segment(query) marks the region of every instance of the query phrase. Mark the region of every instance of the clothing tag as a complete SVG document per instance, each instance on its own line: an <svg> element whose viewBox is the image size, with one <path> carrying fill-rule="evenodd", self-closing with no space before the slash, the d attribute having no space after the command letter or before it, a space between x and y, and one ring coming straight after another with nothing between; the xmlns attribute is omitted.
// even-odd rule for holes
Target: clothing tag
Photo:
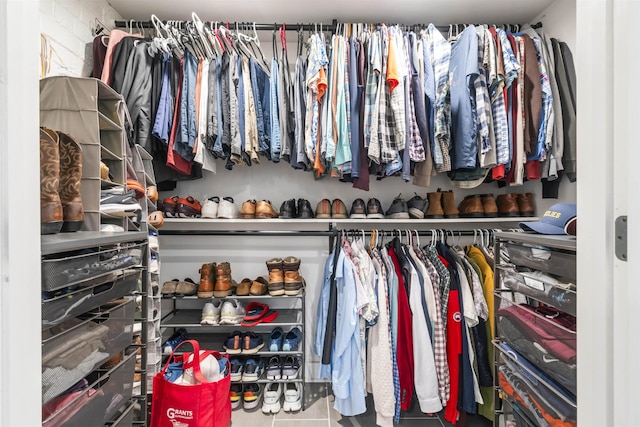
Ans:
<svg viewBox="0 0 640 427"><path fill-rule="evenodd" d="M545 289L544 283L538 280L532 278L526 277L523 276L524 281L527 286L534 289L541 291L544 291Z"/></svg>

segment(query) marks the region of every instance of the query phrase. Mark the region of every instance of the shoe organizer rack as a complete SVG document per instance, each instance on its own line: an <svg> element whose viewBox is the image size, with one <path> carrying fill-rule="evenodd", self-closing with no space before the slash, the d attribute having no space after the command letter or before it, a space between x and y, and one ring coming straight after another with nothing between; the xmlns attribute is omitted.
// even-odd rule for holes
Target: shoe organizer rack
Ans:
<svg viewBox="0 0 640 427"><path fill-rule="evenodd" d="M134 324L147 316L146 281L148 257L147 234L143 232L126 233L80 231L74 232L41 236L42 270L42 382L43 426L72 425L116 425L121 426L146 425L146 371L140 368L146 363L145 343L133 344ZM142 298L141 311L136 309L136 298ZM146 333L146 325L142 322L142 334ZM138 357L142 363L137 367ZM136 392L136 383L141 385Z"/></svg>
<svg viewBox="0 0 640 427"><path fill-rule="evenodd" d="M110 218L100 214L100 190L121 186L126 189L126 162L128 142L124 128L126 106L121 95L98 79L63 76L47 77L40 81L40 125L70 135L82 148L82 166L81 193L85 217L82 231L100 231L100 225L104 223L121 225L125 230L139 230L137 226L127 218L117 217ZM100 169L101 160L108 168L112 178L107 180L101 178Z"/></svg>

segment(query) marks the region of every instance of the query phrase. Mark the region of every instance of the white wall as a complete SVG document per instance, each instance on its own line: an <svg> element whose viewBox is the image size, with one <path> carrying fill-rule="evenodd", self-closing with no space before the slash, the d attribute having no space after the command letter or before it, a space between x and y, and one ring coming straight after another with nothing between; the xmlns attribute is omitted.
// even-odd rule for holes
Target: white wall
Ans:
<svg viewBox="0 0 640 427"><path fill-rule="evenodd" d="M113 21L123 19L105 0L39 0L39 12L40 32L49 42L52 49L49 54L50 58L50 66L48 72L43 77L55 75L88 76L92 69L92 42L94 37L92 31L96 26L96 19L113 29Z"/></svg>

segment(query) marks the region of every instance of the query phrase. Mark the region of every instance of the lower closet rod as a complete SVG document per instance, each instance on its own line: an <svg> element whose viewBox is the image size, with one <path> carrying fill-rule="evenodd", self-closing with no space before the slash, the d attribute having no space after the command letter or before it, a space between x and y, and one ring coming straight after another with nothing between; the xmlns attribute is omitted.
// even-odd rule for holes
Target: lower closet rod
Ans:
<svg viewBox="0 0 640 427"><path fill-rule="evenodd" d="M276 237L334 237L337 235L337 231L280 231L258 230L178 230L159 230L159 235L196 235L219 236L246 236L250 235Z"/></svg>

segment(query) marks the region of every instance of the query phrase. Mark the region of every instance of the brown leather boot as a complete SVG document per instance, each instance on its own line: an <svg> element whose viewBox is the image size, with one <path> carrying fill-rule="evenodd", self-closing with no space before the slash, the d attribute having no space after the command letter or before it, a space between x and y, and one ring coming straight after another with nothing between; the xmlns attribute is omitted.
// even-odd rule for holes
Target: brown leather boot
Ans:
<svg viewBox="0 0 640 427"><path fill-rule="evenodd" d="M517 201L520 213L520 216L535 216L535 207L533 199L533 195L534 194L530 193L517 194Z"/></svg>
<svg viewBox="0 0 640 427"><path fill-rule="evenodd" d="M283 264L283 260L279 258L275 258L265 261L269 272L269 277L268 290L270 295L284 295L284 279Z"/></svg>
<svg viewBox="0 0 640 427"><path fill-rule="evenodd" d="M84 216L82 200L80 190L82 174L82 150L80 145L68 135L63 133L59 132L60 177L59 189L59 193L63 209L63 222L62 232L69 232L78 231L82 227Z"/></svg>
<svg viewBox="0 0 640 427"><path fill-rule="evenodd" d="M301 291L302 287L303 280L299 273L300 259L292 256L290 256L283 259L284 281L284 291L285 295L296 295Z"/></svg>
<svg viewBox="0 0 640 427"><path fill-rule="evenodd" d="M444 211L442 205L442 192L438 191L436 192L428 193L427 196L429 203L427 210L425 213L425 218L431 218L438 219L444 217Z"/></svg>
<svg viewBox="0 0 640 427"><path fill-rule="evenodd" d="M515 194L510 193L497 196L498 217L516 217L520 215L517 199Z"/></svg>
<svg viewBox="0 0 640 427"><path fill-rule="evenodd" d="M59 194L60 168L60 163L58 141L58 137L57 133L48 129L40 128L40 196L41 234L53 234L57 233L61 230L63 223L63 212L62 205Z"/></svg>
<svg viewBox="0 0 640 427"><path fill-rule="evenodd" d="M494 198L493 194L483 194L481 196L482 204L485 216L485 217L489 217L494 218L498 216L498 209L495 198Z"/></svg>
<svg viewBox="0 0 640 427"><path fill-rule="evenodd" d="M215 285L213 293L213 296L219 298L228 296L232 294L234 289L234 284L231 278L231 270L229 262L218 263L216 270L216 276Z"/></svg>
<svg viewBox="0 0 640 427"><path fill-rule="evenodd" d="M197 294L199 298L209 298L213 297L214 284L215 280L215 273L216 263L208 263L201 266L200 272L201 276L200 283Z"/></svg>
<svg viewBox="0 0 640 427"><path fill-rule="evenodd" d="M459 212L456 205L455 200L454 194L452 190L442 192L442 204L444 212L444 218L459 218Z"/></svg>
<svg viewBox="0 0 640 427"><path fill-rule="evenodd" d="M484 217L485 213L483 207L482 199L480 195L469 195L471 196L466 196L460 204L459 209L459 213L460 217L465 218L469 218Z"/></svg>

